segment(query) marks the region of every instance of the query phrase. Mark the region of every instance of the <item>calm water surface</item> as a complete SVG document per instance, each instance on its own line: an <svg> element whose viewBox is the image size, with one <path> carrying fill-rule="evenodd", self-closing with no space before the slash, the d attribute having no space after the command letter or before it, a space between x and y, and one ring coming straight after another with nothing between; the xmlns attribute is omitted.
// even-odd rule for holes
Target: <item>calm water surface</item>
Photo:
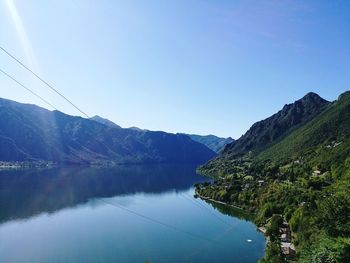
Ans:
<svg viewBox="0 0 350 263"><path fill-rule="evenodd" d="M193 197L193 184L207 180L196 174L194 167L174 166L121 166L114 168L87 168L77 167L37 170L0 171L0 262L101 262L142 263L147 260L153 263L173 263L190 262L213 263L237 262L241 263L256 262L264 254L265 240L263 235L257 232L254 224L246 220L242 213L222 207L209 204Z"/></svg>

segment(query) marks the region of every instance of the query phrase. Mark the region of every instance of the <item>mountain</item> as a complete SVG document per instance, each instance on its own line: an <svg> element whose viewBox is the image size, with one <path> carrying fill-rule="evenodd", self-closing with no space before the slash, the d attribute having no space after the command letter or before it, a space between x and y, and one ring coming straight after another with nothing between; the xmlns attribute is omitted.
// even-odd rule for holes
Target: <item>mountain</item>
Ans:
<svg viewBox="0 0 350 263"><path fill-rule="evenodd" d="M138 193L151 193L149 194L162 193L176 190L184 191L200 180L193 170L193 165L182 165L173 164L169 165L120 165L113 167L84 167L79 166L57 167L49 169L25 169L18 171L14 169L10 170L4 170L0 169L0 205L1 209L0 218L0 224L16 219L27 219L42 213L52 213L73 206L86 203L93 198L103 198L128 195ZM207 179L203 178L201 180L205 181Z"/></svg>
<svg viewBox="0 0 350 263"><path fill-rule="evenodd" d="M350 155L350 92L342 93L337 100L330 104L318 115L304 125L290 134L281 141L275 144L258 155L259 159L270 159L277 160L291 158L297 159L301 156L310 160L312 159L314 164L323 169L330 169L332 164L342 162Z"/></svg>
<svg viewBox="0 0 350 263"><path fill-rule="evenodd" d="M214 135L204 135L206 136L191 134L185 134L187 135L193 140L197 142L201 143L205 145L210 149L217 153L219 153L226 145L234 142L235 140L230 137L228 138L224 138L218 137Z"/></svg>
<svg viewBox="0 0 350 263"><path fill-rule="evenodd" d="M145 131L150 131L146 129L137 128L139 127L131 126L133 127L129 127L128 129L135 130L140 132Z"/></svg>
<svg viewBox="0 0 350 263"><path fill-rule="evenodd" d="M210 161L204 166L200 168L202 173L210 175L233 172L232 169L231 163L236 161L238 157L248 154L258 155L261 152L278 142L281 141L289 134L311 120L327 108L331 103L323 99L317 94L310 92L300 99L290 104L285 105L281 110L269 117L252 125L248 131L244 135L234 142L226 145L223 151L217 157Z"/></svg>
<svg viewBox="0 0 350 263"><path fill-rule="evenodd" d="M318 95L314 93L309 93L303 97L303 98L285 106L280 111L268 118L254 124L243 136L233 143L230 144L225 147L224 153L234 155L243 154L252 151L260 151L267 148L275 142L280 140L295 128L310 120L322 112L329 102L323 99Z"/></svg>
<svg viewBox="0 0 350 263"><path fill-rule="evenodd" d="M111 128L120 128L122 127L109 120L105 118L103 118L97 115L94 116L89 119L97 122L98 122L107 126Z"/></svg>
<svg viewBox="0 0 350 263"><path fill-rule="evenodd" d="M224 147L226 145L233 142L235 141L231 137L227 138L223 138L212 135L206 135L206 136L191 134L182 134L188 136L193 140L204 145L213 151L217 153L219 153ZM121 128L120 126L109 120L96 115L90 119L105 125L112 128ZM136 127L133 126L128 128L128 129L140 132L150 131L149 130Z"/></svg>
<svg viewBox="0 0 350 263"><path fill-rule="evenodd" d="M34 105L23 104L0 98L0 161L48 161L68 163L98 163L102 162L127 163L202 163L213 157L215 153L205 146L192 140L188 136L177 134L171 134L163 132L140 131L119 128L109 124L102 124L97 121L68 115L58 111L50 111Z"/></svg>
<svg viewBox="0 0 350 263"><path fill-rule="evenodd" d="M295 103L286 106L278 113L263 121L254 124L249 131L233 145L228 145L219 156L198 169L201 173L214 177L215 181L211 184L198 184L196 188L197 195L234 205L254 213L256 224L264 230L270 241L267 245L265 256L260 262L295 262L350 262L350 107L350 91L340 95L336 101L328 102L311 93ZM281 232L286 234L281 237Z"/></svg>

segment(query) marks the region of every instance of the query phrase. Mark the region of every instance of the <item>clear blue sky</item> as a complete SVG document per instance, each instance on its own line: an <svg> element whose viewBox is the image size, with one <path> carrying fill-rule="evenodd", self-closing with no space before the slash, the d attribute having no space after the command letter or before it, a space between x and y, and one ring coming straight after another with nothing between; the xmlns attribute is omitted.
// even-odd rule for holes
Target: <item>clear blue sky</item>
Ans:
<svg viewBox="0 0 350 263"><path fill-rule="evenodd" d="M271 115L288 103L294 101L310 91L316 92L328 100L334 100L341 92L350 89L350 1L326 0L270 0L214 1L204 0L144 1L45 0L29 1L0 0L0 44L25 62L91 116L97 114L110 119L123 127L136 126L147 129L238 137L255 122ZM67 103L38 82L2 53L0 53L0 67L43 96L64 112L75 115L80 114ZM0 97L47 106L4 76L0 75Z"/></svg>

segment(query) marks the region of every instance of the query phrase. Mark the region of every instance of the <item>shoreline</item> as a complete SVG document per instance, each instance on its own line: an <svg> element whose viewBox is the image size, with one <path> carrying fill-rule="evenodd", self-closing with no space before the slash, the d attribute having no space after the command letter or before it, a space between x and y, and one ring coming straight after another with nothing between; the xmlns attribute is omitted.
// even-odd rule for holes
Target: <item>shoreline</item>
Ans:
<svg viewBox="0 0 350 263"><path fill-rule="evenodd" d="M296 250L294 245L291 240L287 242L288 241L284 242L283 243L281 239L280 242L281 253L283 253L285 257L289 258L290 257L294 257L296 253ZM195 192L196 196L197 196L203 200L223 205L237 209L249 213L248 211L244 210L244 209L233 205L204 196L201 195L197 193L196 189ZM256 226L256 230L264 235L265 239L265 252L266 254L267 245L270 241L270 237L271 236L267 235L267 231L266 224L262 226L257 225L253 220L252 223ZM290 250L291 248L293 252L289 252L289 254L285 254L285 252L283 252L283 248L287 248ZM281 231L281 226L280 229Z"/></svg>
<svg viewBox="0 0 350 263"><path fill-rule="evenodd" d="M213 199L209 197L201 196L203 195L198 194L197 190L195 190L195 195L204 200L211 201L211 202L227 206L235 208L246 212L248 213L250 212L248 212L242 208L237 206L233 205L220 201Z"/></svg>
<svg viewBox="0 0 350 263"><path fill-rule="evenodd" d="M183 166L194 167L198 164L188 163L182 163L160 162L150 162L146 163L138 162L115 162L111 161L101 162L63 162L41 161L0 161L0 170L20 169L27 168L48 168L71 167L107 167L130 166L146 166L165 165L170 166L175 165L179 165Z"/></svg>
<svg viewBox="0 0 350 263"><path fill-rule="evenodd" d="M237 209L244 212L252 214L252 213L247 211L240 207L233 205L220 201L198 194L197 190L195 190L195 196L196 196L202 199L202 200L211 202L222 205ZM266 235L266 230L265 226L258 226L254 221L250 221L256 226L256 230L264 235L265 239L265 243L264 254L263 258L264 258L266 253L267 245L269 242L269 237L270 236Z"/></svg>

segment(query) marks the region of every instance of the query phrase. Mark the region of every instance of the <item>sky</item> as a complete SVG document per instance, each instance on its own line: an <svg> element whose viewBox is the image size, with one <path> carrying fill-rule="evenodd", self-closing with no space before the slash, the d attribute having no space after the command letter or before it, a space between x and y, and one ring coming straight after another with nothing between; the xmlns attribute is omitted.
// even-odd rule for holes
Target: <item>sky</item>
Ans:
<svg viewBox="0 0 350 263"><path fill-rule="evenodd" d="M190 0L165 1L161 0L98 0L0 0L0 45L14 55L73 102L90 116L98 115L107 118L124 127L136 126L144 129L201 134L214 134L220 136L238 138L255 122L268 117L286 105L300 98L312 90L327 100L334 100L343 92L350 89L350 1L346 0L232 0L228 1ZM0 68L43 97L61 111L73 115L82 114L0 51ZM0 72L0 97L51 108Z"/></svg>

